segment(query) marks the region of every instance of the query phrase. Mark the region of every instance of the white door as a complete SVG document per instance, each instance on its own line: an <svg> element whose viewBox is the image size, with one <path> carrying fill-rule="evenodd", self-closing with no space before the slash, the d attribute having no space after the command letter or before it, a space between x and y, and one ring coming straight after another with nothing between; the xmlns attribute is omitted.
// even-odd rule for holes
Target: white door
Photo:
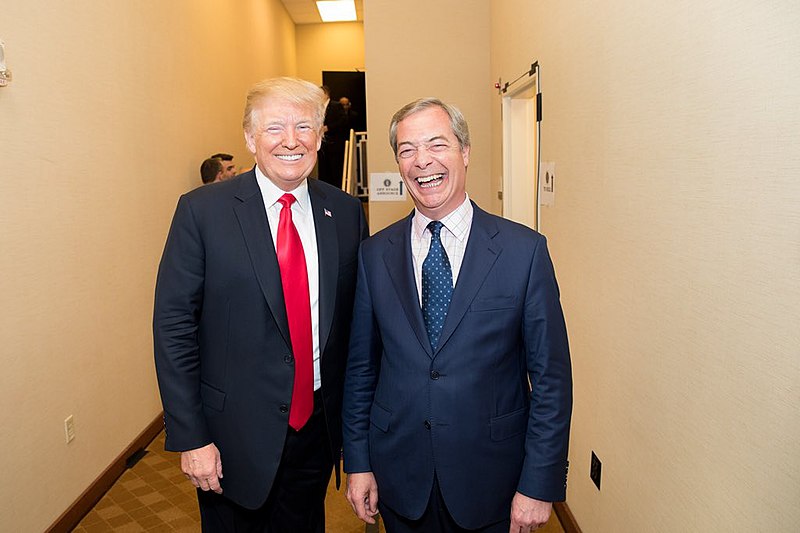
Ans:
<svg viewBox="0 0 800 533"><path fill-rule="evenodd" d="M538 158L538 145L539 141L536 118L537 75L536 73L503 96L502 106L503 154L503 216L538 230L538 218L537 175L539 163Z"/></svg>

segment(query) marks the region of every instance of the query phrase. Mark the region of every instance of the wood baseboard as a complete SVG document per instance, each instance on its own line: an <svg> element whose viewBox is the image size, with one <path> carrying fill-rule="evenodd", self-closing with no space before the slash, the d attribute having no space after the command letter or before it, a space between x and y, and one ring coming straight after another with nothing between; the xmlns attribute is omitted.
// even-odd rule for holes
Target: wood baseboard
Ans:
<svg viewBox="0 0 800 533"><path fill-rule="evenodd" d="M149 424L76 500L46 531L46 533L69 533L94 506L112 486L119 477L125 472L128 459L150 444L163 428L163 411Z"/></svg>
<svg viewBox="0 0 800 533"><path fill-rule="evenodd" d="M582 532L568 506L566 502L556 502L554 505L554 510L565 533L582 533Z"/></svg>

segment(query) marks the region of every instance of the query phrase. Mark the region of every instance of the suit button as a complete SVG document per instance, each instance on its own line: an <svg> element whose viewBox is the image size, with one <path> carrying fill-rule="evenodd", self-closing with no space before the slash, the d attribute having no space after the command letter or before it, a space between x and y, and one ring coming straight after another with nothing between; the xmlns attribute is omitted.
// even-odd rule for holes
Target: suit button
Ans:
<svg viewBox="0 0 800 533"><path fill-rule="evenodd" d="M431 424L429 420L425 420L424 423L425 428L429 430L431 429Z"/></svg>
<svg viewBox="0 0 800 533"><path fill-rule="evenodd" d="M437 371L435 370L430 373L430 378L433 380L438 380L440 376L440 373Z"/></svg>
<svg viewBox="0 0 800 533"><path fill-rule="evenodd" d="M288 364L292 364L293 360L293 359L292 355L285 355L284 357L284 361L288 366Z"/></svg>
<svg viewBox="0 0 800 533"><path fill-rule="evenodd" d="M287 413L289 409L288 405L286 404L281 404L279 409L281 413Z"/></svg>

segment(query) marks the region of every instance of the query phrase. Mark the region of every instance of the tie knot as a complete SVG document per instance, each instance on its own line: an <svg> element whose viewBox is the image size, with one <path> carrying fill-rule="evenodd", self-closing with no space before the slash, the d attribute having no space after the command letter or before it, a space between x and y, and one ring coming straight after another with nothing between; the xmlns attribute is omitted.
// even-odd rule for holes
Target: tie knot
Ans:
<svg viewBox="0 0 800 533"><path fill-rule="evenodd" d="M278 199L278 202L285 208L289 208L296 200L296 199L292 194L288 193L286 193Z"/></svg>
<svg viewBox="0 0 800 533"><path fill-rule="evenodd" d="M441 221L432 221L428 224L428 228L431 233L433 239L438 240L440 239L440 234L443 224Z"/></svg>

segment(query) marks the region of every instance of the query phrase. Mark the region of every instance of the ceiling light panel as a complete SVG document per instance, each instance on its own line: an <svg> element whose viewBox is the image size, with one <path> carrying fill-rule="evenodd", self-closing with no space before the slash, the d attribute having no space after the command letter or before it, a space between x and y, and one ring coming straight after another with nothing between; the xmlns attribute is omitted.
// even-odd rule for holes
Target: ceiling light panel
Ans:
<svg viewBox="0 0 800 533"><path fill-rule="evenodd" d="M318 10L323 21L324 22L353 21L357 20L355 5L353 0L320 0L316 2Z"/></svg>

